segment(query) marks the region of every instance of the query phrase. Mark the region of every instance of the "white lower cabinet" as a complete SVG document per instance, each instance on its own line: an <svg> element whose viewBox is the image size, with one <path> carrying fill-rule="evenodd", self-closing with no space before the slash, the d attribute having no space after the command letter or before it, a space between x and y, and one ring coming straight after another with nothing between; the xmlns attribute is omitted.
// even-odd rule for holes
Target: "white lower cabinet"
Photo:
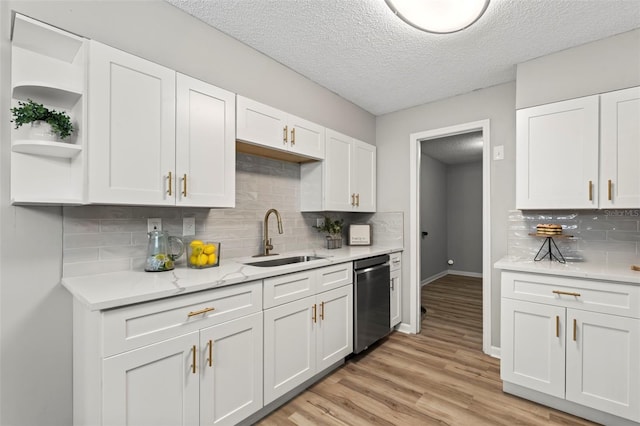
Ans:
<svg viewBox="0 0 640 426"><path fill-rule="evenodd" d="M103 311L89 312L77 302L74 306L74 424L109 425L234 425L263 408L263 339L262 282L258 281Z"/></svg>
<svg viewBox="0 0 640 426"><path fill-rule="evenodd" d="M601 282L531 274L503 272L502 285L503 294L501 312L501 377L505 383L513 384L634 422L640 422L640 316L638 310L640 295L638 286L609 282ZM575 414L586 416L580 411Z"/></svg>
<svg viewBox="0 0 640 426"><path fill-rule="evenodd" d="M296 300L264 310L264 404L268 404L349 355L353 349L353 296L350 275L348 283L338 288ZM321 280L316 278L322 269L309 273L316 289ZM265 291L270 283L265 279Z"/></svg>
<svg viewBox="0 0 640 426"><path fill-rule="evenodd" d="M394 327L400 323L402 319L402 281L401 277L402 273L401 268L401 252L397 252L390 255L390 326Z"/></svg>

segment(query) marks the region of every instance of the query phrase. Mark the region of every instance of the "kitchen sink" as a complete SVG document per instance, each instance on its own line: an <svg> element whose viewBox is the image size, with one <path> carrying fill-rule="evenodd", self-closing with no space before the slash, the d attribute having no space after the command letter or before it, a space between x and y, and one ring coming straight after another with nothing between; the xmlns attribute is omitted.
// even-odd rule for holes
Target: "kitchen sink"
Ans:
<svg viewBox="0 0 640 426"><path fill-rule="evenodd" d="M293 256L295 257L290 257L273 259L253 262L244 263L247 265L261 267L271 267L280 266L298 263L311 261L315 260L324 259L324 257L314 256Z"/></svg>

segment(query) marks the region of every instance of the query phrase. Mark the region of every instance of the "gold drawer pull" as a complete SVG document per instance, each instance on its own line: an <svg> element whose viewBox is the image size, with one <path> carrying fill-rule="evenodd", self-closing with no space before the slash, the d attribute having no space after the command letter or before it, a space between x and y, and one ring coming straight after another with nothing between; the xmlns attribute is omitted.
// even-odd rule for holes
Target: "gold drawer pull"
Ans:
<svg viewBox="0 0 640 426"><path fill-rule="evenodd" d="M592 201L593 199L593 187L591 179L589 182L588 192L589 196L589 201Z"/></svg>
<svg viewBox="0 0 640 426"><path fill-rule="evenodd" d="M285 126L283 129L283 142L285 145L288 141L288 126Z"/></svg>
<svg viewBox="0 0 640 426"><path fill-rule="evenodd" d="M172 173L170 170L168 173L168 187L167 194L170 196L172 196L172 184L173 186L172 179Z"/></svg>
<svg viewBox="0 0 640 426"><path fill-rule="evenodd" d="M213 353L212 352L213 344L213 340L209 340L208 343L208 352L209 357L208 361L209 367L212 367L212 363L213 361L212 357Z"/></svg>
<svg viewBox="0 0 640 426"><path fill-rule="evenodd" d="M556 337L559 337L560 333L560 321L559 316L556 316Z"/></svg>
<svg viewBox="0 0 640 426"><path fill-rule="evenodd" d="M320 306L321 308L320 319L323 320L324 320L324 308L325 302L321 302Z"/></svg>
<svg viewBox="0 0 640 426"><path fill-rule="evenodd" d="M312 317L313 323L316 323L317 321L317 314L316 310L317 310L316 304L314 304L312 308L313 312Z"/></svg>
<svg viewBox="0 0 640 426"><path fill-rule="evenodd" d="M188 313L188 317L191 317L203 314L209 312L213 311L216 309L212 307L208 307L197 311L193 311Z"/></svg>
<svg viewBox="0 0 640 426"><path fill-rule="evenodd" d="M182 193L183 197L187 197L187 174L184 174L183 177L183 188Z"/></svg>
<svg viewBox="0 0 640 426"><path fill-rule="evenodd" d="M580 293L572 292L568 292L557 290L553 290L552 293L560 295L565 295L577 297L580 297L581 295Z"/></svg>
<svg viewBox="0 0 640 426"><path fill-rule="evenodd" d="M612 199L612 180L609 179L608 182L608 200L611 201Z"/></svg>
<svg viewBox="0 0 640 426"><path fill-rule="evenodd" d="M576 341L577 339L577 320L575 319L573 319L573 341Z"/></svg>
<svg viewBox="0 0 640 426"><path fill-rule="evenodd" d="M291 133L291 145L295 145L295 128L292 128Z"/></svg>

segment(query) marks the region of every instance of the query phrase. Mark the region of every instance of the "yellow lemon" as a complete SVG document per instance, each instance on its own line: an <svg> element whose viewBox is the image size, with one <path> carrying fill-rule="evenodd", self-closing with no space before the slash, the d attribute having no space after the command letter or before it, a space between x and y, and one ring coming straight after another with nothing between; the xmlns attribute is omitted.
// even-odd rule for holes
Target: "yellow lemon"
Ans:
<svg viewBox="0 0 640 426"><path fill-rule="evenodd" d="M204 253L208 255L209 255L215 252L216 250L216 248L214 244L209 243L204 245Z"/></svg>
<svg viewBox="0 0 640 426"><path fill-rule="evenodd" d="M164 262L164 266L166 270L170 270L174 268L174 262L171 260L167 260Z"/></svg>
<svg viewBox="0 0 640 426"><path fill-rule="evenodd" d="M208 255L208 259L207 264L211 265L216 264L217 260L217 256L214 252L213 254Z"/></svg>
<svg viewBox="0 0 640 426"><path fill-rule="evenodd" d="M203 246L192 246L192 255L200 256L203 252Z"/></svg>
<svg viewBox="0 0 640 426"><path fill-rule="evenodd" d="M203 241L199 240L192 240L190 243L190 245L191 247L202 246L204 245Z"/></svg>
<svg viewBox="0 0 640 426"><path fill-rule="evenodd" d="M198 256L196 255L191 255L189 259L190 264L195 265L199 264L198 263Z"/></svg>
<svg viewBox="0 0 640 426"><path fill-rule="evenodd" d="M206 265L208 260L208 256L204 254L200 254L198 257L198 266L202 266Z"/></svg>
<svg viewBox="0 0 640 426"><path fill-rule="evenodd" d="M167 257L163 254L157 254L156 256L155 254L155 259L159 261L164 261L166 258Z"/></svg>

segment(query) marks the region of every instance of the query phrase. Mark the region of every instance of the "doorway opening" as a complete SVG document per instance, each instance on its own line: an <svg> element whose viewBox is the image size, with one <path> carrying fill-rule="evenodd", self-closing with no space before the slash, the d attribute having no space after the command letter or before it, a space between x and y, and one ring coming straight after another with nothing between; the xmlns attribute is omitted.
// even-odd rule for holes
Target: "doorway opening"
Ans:
<svg viewBox="0 0 640 426"><path fill-rule="evenodd" d="M482 157L482 261L483 351L491 356L491 299L491 248L490 213L490 120L483 120L448 127L415 133L410 135L410 197L409 220L409 239L410 305L410 332L419 333L420 329L421 313L420 305L421 301L421 251L422 231L420 227L420 175L422 156L422 143L426 141L475 132L481 133L483 142Z"/></svg>

